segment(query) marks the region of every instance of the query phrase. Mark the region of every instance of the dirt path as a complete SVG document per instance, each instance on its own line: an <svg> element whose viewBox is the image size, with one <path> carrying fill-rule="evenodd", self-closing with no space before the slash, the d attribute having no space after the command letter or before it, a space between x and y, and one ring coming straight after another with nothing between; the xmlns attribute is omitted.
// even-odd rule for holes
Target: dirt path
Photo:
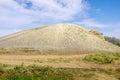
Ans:
<svg viewBox="0 0 120 80"><path fill-rule="evenodd" d="M83 58L88 54L73 55L12 55L6 54L4 55L0 55L0 63L10 65L19 65L23 64L26 65L32 65L34 64L44 66L44 65L51 66L57 68L57 67L72 68L100 68L104 67L102 68L109 66L107 67L112 66L114 66L110 64L106 65L102 65L88 62L84 61ZM119 65L118 67L120 67Z"/></svg>
<svg viewBox="0 0 120 80"><path fill-rule="evenodd" d="M4 64L13 65L22 65L20 64L29 65L35 64L40 65L46 65L54 67L61 67L76 68L84 68L93 67L93 65L91 66L82 60L83 58L86 54L76 55L11 55L5 54L7 55L0 55L0 63Z"/></svg>

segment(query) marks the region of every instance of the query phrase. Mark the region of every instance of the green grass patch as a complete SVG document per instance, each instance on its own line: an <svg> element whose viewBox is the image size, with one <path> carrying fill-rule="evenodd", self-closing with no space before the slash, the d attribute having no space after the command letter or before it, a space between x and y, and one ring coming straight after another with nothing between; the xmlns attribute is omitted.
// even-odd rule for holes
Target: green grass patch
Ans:
<svg viewBox="0 0 120 80"><path fill-rule="evenodd" d="M1 64L2 68L0 70L0 80L108 80L110 77L112 80L111 76L112 75L113 75L112 77L118 79L120 78L119 76L120 72L119 71L120 69L117 69L114 71L109 70L105 69L101 69L93 68L89 69L83 68L54 68L47 66L39 66L35 65L25 66L22 64L22 65L9 68L7 68ZM96 74L99 74L104 75L104 74L108 76L103 78L105 78L106 79L102 79L103 77L103 76L99 76Z"/></svg>
<svg viewBox="0 0 120 80"><path fill-rule="evenodd" d="M25 67L26 66L20 65L22 66L17 66L11 69L3 69L3 67L0 71L0 80L73 80L73 75L66 70L60 69L61 68L57 69L47 66L38 66L34 65Z"/></svg>
<svg viewBox="0 0 120 80"><path fill-rule="evenodd" d="M39 66L33 65L29 66L25 66L22 64L23 65L13 67L11 68L6 68L2 66L2 68L0 70L0 80L79 80L79 77L83 77L87 79L91 78L95 75L95 71L93 70L88 69L72 68L54 68L47 66Z"/></svg>
<svg viewBox="0 0 120 80"><path fill-rule="evenodd" d="M84 60L97 63L105 64L109 64L113 63L116 64L120 64L120 53L101 53L99 54L89 55L85 56Z"/></svg>

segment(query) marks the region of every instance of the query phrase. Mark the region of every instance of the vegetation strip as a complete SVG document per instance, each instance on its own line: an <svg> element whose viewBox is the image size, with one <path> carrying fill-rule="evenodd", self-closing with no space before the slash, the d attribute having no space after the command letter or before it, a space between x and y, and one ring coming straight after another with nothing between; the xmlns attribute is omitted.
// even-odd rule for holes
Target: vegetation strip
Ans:
<svg viewBox="0 0 120 80"><path fill-rule="evenodd" d="M101 69L93 68L89 69L79 68L54 68L47 66L36 66L38 65L24 66L23 64L19 66L16 66L12 68L8 68L8 66L6 65L0 64L0 80L81 80L79 79L84 80L98 80L97 78L98 76L100 80L105 80L109 79L109 78L113 80L115 79L119 79L120 77L120 69L117 69L113 71L105 69ZM108 77L99 76L101 75L105 75ZM105 79L102 79L103 78Z"/></svg>
<svg viewBox="0 0 120 80"><path fill-rule="evenodd" d="M97 63L106 64L112 64L110 63L116 64L120 64L120 53L101 53L99 54L89 55L85 56L84 60Z"/></svg>

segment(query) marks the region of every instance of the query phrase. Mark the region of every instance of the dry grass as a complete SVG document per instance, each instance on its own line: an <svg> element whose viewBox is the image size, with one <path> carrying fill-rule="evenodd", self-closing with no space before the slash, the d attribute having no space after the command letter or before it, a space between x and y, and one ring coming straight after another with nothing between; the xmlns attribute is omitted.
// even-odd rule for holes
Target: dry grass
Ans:
<svg viewBox="0 0 120 80"><path fill-rule="evenodd" d="M86 68L55 68L47 66L39 66L35 65L25 66L23 64L19 66L17 66L10 68L6 68L8 67L2 64L0 64L0 80L118 80L120 79L119 74L120 76L119 71L115 70L116 71L111 71L103 69L95 68L88 69Z"/></svg>
<svg viewBox="0 0 120 80"><path fill-rule="evenodd" d="M85 55L12 55L6 54L4 55L0 55L0 63L2 63L12 65L21 65L19 64L24 63L26 65L34 64L41 65L47 65L55 67L83 67L88 64L84 64L84 62L81 62L80 64L80 59L78 59L82 57ZM83 66L80 66L81 65Z"/></svg>
<svg viewBox="0 0 120 80"><path fill-rule="evenodd" d="M51 54L53 55L49 54L41 55L38 53L38 54L35 52L30 52L33 54L31 54L28 52L24 53L26 52L20 53L21 52L16 52L16 54L12 53L14 54L10 53L12 54L0 54L0 63L10 65L19 65L23 63L25 64L23 65L30 65L34 64L39 65L46 65L51 66L56 68L60 67L69 68L104 68L105 66L120 67L120 65L116 64L112 65L113 64L108 64L104 65L98 64L91 62L87 62L82 59L87 55L89 54L72 54L70 55L66 54L68 55L63 54L65 55Z"/></svg>
<svg viewBox="0 0 120 80"><path fill-rule="evenodd" d="M120 78L119 75L120 75L119 72L120 65L117 65L117 68L116 65L108 65L96 64L82 61L82 60L86 55L87 54L77 55L11 55L5 54L7 55L0 55L0 63L7 65L7 67L9 66L14 66L19 65L23 67L23 65L28 66L35 64L34 65L32 68L28 67L25 68L25 69L18 66L19 67L14 68L17 71L12 70L14 74L19 74L19 78L22 77L24 78L29 77L30 79L34 78L26 75L26 73L35 75L38 74L40 69L44 69L46 73L48 70L48 74L49 72L49 68L43 68L45 67L39 69L39 67L36 68L35 65L40 66L51 66L54 68L50 70L54 70L55 74L58 68L59 72L60 70L62 75L62 72L66 72L66 74L68 74L72 75L70 80L117 80ZM0 70L3 72L0 72L1 73L3 73L4 68L2 67L5 65L0 65ZM9 71L8 71L7 75L11 74L11 77L13 74ZM49 77L54 77L52 72ZM42 73L41 72L41 77L44 77ZM45 80L49 80L46 76ZM22 74L25 74L26 76L22 76ZM4 73L3 75L7 74L4 71ZM64 74L62 77L66 77ZM13 76L13 78L18 78L14 76ZM70 79L63 79L65 80L69 80ZM12 67L11 68L7 68L10 69L14 67ZM18 79L16 80L20 80L22 79ZM55 80L59 80L59 77L58 79ZM45 72L42 70L41 70L41 71ZM4 70L6 71L8 70ZM0 76L1 78L1 74ZM36 78L35 80L37 80Z"/></svg>
<svg viewBox="0 0 120 80"><path fill-rule="evenodd" d="M74 76L71 78L75 78L72 80L118 80L120 75L119 73L120 67L120 65L118 64L97 64L93 62L88 62L83 60L83 58L89 54L60 54L62 55L56 54L40 54L35 51L34 51L30 53L30 51L26 49L8 49L1 49L2 52L4 52L4 54L0 54L0 63L5 65L0 65L0 70L4 71L3 66L7 66L9 70L10 69L17 65L22 65L20 64L27 66L34 65L32 64L39 66L52 66L53 68L52 70L60 69L64 71L61 72L67 71L67 74L70 74ZM26 76L20 76L23 74L19 74L20 77L22 77L26 78ZM27 68L26 68L26 72L27 70L29 73L29 69ZM89 53L92 54L97 54L95 53ZM19 71L24 72L25 70L21 71L21 70ZM39 72L36 71L35 73L35 74ZM14 72L17 73L17 72L18 71ZM31 77L29 76L28 76L29 78ZM15 52L16 50L16 54ZM36 70L36 68L34 69ZM32 74L34 74L33 72ZM55 77L54 75L53 77ZM58 78L57 80L59 80ZM13 52L15 53L12 53Z"/></svg>

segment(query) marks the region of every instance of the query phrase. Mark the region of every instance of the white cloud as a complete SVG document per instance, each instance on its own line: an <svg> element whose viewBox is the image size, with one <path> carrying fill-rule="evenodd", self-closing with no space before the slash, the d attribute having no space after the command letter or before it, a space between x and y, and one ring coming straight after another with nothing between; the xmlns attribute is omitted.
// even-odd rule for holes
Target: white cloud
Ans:
<svg viewBox="0 0 120 80"><path fill-rule="evenodd" d="M119 26L120 28L120 23L118 22L114 23L116 22L107 24L104 23L101 23L97 21L92 18L87 18L89 19L83 19L82 21L74 22L73 23L83 26L87 27L88 28L97 30L101 32L106 36L108 36L115 37L120 39L120 31Z"/></svg>
<svg viewBox="0 0 120 80"><path fill-rule="evenodd" d="M84 26L94 28L102 28L109 27L109 25L108 24L104 24L97 21L91 18L87 19L83 19L82 21L76 22L74 23Z"/></svg>
<svg viewBox="0 0 120 80"><path fill-rule="evenodd" d="M120 30L118 29L113 29L113 30L106 32L105 33L106 37L107 36L115 37L120 39Z"/></svg>
<svg viewBox="0 0 120 80"><path fill-rule="evenodd" d="M86 9L86 5L83 0L0 0L0 36L12 33L18 31L20 30L18 29L27 29L24 27L28 27L27 28L33 25L43 25L51 23L58 23L66 21L73 20L74 18L77 14L82 15L84 10ZM11 30L8 30L9 29Z"/></svg>
<svg viewBox="0 0 120 80"><path fill-rule="evenodd" d="M24 27L36 26L49 24L50 23L54 23L69 22L85 26L91 28L104 28L108 29L105 27L112 28L113 26L119 26L120 24L118 23L119 24L112 23L114 24L104 24L95 20L93 19L95 18L90 18L87 16L86 18L87 13L84 11L90 7L86 4L85 0L0 0L0 36L16 32L22 30L20 29L25 29ZM120 32L120 31L114 31L114 33L112 32L106 32L106 34L114 36L119 36ZM119 29L116 27L115 27L115 29ZM76 21L78 22L75 22Z"/></svg>
<svg viewBox="0 0 120 80"><path fill-rule="evenodd" d="M72 20L76 14L78 14L82 15L82 11L85 9L85 5L83 0L48 0L50 1L46 0L0 0L0 25L4 25L2 26L7 27L8 25L12 27L15 26L23 25L28 24L35 22L49 22L51 21L56 22L60 22L65 21ZM32 5L27 4L28 2Z"/></svg>
<svg viewBox="0 0 120 80"><path fill-rule="evenodd" d="M32 19L29 18L31 17L21 12L23 11L20 11L25 9L21 7L17 4L17 3L12 0L3 0L1 1L0 2L0 24L1 26L0 27L10 27L8 26L12 27L24 24L32 22Z"/></svg>

